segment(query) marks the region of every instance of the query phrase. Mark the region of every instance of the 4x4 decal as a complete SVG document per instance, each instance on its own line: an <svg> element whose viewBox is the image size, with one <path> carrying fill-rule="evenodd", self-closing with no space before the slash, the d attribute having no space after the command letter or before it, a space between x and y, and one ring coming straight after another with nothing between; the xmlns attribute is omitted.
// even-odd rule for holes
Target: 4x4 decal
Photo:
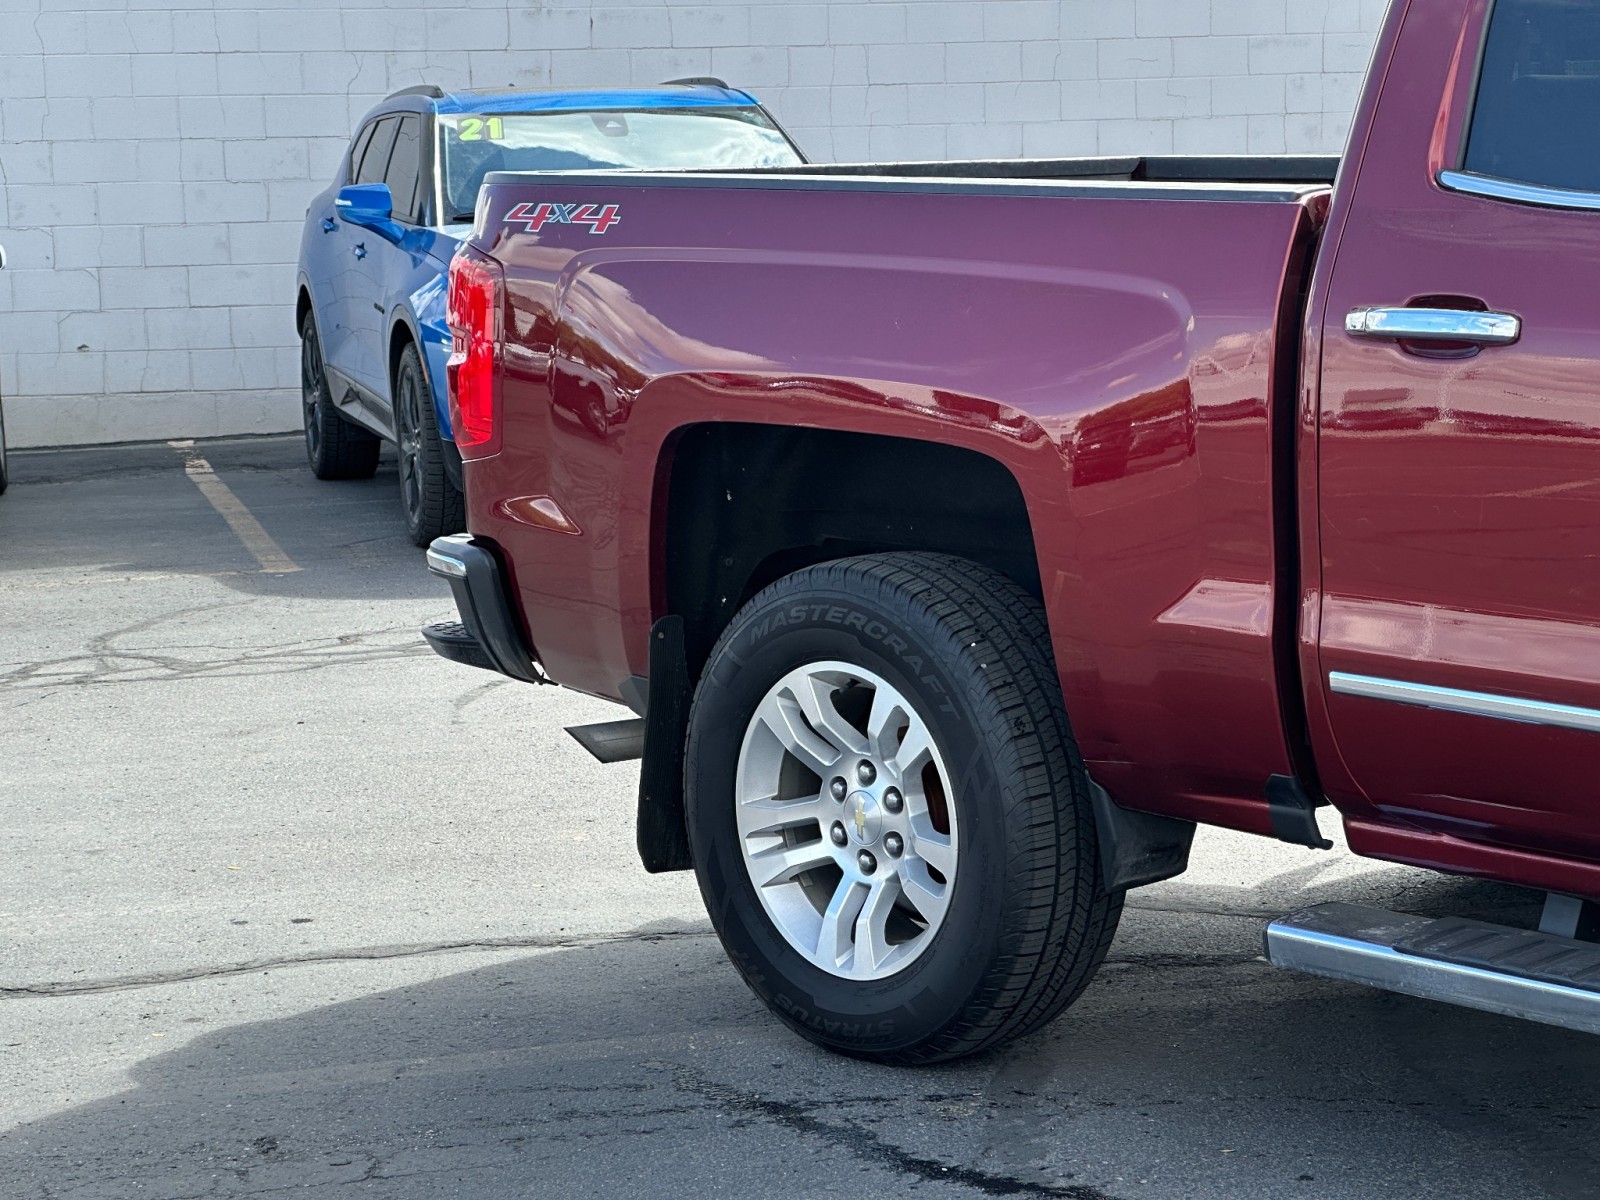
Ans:
<svg viewBox="0 0 1600 1200"><path fill-rule="evenodd" d="M520 203L508 212L504 219L508 223L523 223L529 232L536 233L546 224L563 224L588 225L591 235L603 234L613 225L620 221L620 206L614 203L601 206L593 204L556 204L547 202L538 204Z"/></svg>

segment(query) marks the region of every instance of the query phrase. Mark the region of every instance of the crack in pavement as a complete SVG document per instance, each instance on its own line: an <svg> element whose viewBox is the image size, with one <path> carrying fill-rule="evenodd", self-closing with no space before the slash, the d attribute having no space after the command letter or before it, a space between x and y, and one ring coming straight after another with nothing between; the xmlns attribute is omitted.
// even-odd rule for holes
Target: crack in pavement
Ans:
<svg viewBox="0 0 1600 1200"><path fill-rule="evenodd" d="M1260 952L1224 952L1202 953L1160 952L1133 952L1118 956L1106 956L1104 964L1130 965L1145 967L1210 967L1243 965L1269 962Z"/></svg>
<svg viewBox="0 0 1600 1200"><path fill-rule="evenodd" d="M219 658L183 658L173 651L202 649L201 645L152 649L119 648L118 641L165 623L206 612L249 606L254 601L238 601L187 607L94 637L84 653L24 663L0 674L0 690L16 691L58 687L147 682L239 678L304 672L339 665L429 656L432 652L413 626L384 628L260 646Z"/></svg>
<svg viewBox="0 0 1600 1200"><path fill-rule="evenodd" d="M1164 904L1125 902L1125 907L1134 911L1192 915L1204 915L1228 918L1259 920L1271 920L1283 915L1283 909L1251 911L1220 909L1208 907L1177 904Z"/></svg>
<svg viewBox="0 0 1600 1200"><path fill-rule="evenodd" d="M891 1143L866 1128L821 1120L812 1114L822 1103L808 1104L771 1099L714 1082L686 1066L672 1067L674 1086L719 1105L784 1126L792 1131L836 1145L864 1161L888 1167L923 1182L951 1182L990 1196L1028 1196L1055 1197L1064 1200L1115 1200L1108 1193L1089 1185L1056 1185L1032 1182L1010 1175L993 1173L972 1167L948 1165L937 1159L916 1155Z"/></svg>
<svg viewBox="0 0 1600 1200"><path fill-rule="evenodd" d="M672 939L709 938L715 936L710 930L668 929L584 937L529 936L390 945L324 951L294 956L278 956L216 966L144 973L89 981L55 981L0 987L0 999L31 999L101 993L234 976L277 968L343 962L373 961L475 951L586 948L633 941L652 942Z"/></svg>

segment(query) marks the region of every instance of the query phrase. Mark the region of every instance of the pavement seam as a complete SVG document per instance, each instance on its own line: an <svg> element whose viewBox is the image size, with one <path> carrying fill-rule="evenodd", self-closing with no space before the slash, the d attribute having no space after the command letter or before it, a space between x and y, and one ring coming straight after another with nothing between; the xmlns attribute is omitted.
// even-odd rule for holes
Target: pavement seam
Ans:
<svg viewBox="0 0 1600 1200"><path fill-rule="evenodd" d="M0 988L0 999L33 999L103 993L248 974L275 968L345 962L363 962L477 951L584 948L636 941L655 941L714 937L712 931L684 929L573 938L534 937L482 939L429 943L390 945L330 951L298 956L272 957L218 966L124 976L101 980L45 982Z"/></svg>
<svg viewBox="0 0 1600 1200"><path fill-rule="evenodd" d="M913 1153L855 1121L823 1120L814 1114L818 1108L835 1105L839 1102L795 1102L764 1096L714 1081L686 1065L672 1069L673 1085L680 1091L694 1094L714 1105L761 1118L843 1150L866 1163L889 1168L922 1183L953 1184L982 1195L1052 1197L1061 1200L1116 1200L1111 1195L1092 1185L1036 1182Z"/></svg>

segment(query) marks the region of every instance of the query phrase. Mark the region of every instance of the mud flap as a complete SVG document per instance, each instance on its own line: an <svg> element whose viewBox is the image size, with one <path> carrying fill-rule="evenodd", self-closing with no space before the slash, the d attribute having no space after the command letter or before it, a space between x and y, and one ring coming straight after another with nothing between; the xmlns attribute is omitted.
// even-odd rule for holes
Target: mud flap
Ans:
<svg viewBox="0 0 1600 1200"><path fill-rule="evenodd" d="M636 835L638 852L644 868L651 874L693 868L686 830L683 787L684 759L691 695L684 641L684 623L682 617L671 615L660 618L650 630L648 701L646 705L643 754L639 788Z"/></svg>

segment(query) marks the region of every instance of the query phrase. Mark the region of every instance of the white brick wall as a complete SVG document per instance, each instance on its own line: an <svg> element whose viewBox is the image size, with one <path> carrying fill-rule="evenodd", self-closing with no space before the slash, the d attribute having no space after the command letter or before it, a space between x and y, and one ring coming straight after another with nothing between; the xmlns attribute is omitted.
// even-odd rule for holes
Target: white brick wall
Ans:
<svg viewBox="0 0 1600 1200"><path fill-rule="evenodd" d="M0 277L0 385L13 444L60 444L287 429L298 425L293 269L305 204L329 179L358 117L391 89L426 81L448 87L639 82L710 73L757 91L815 158L839 160L1154 152L1333 152L1340 148L1385 0L858 0L834 3L614 0L278 0L0 0L0 236L12 264Z"/></svg>

